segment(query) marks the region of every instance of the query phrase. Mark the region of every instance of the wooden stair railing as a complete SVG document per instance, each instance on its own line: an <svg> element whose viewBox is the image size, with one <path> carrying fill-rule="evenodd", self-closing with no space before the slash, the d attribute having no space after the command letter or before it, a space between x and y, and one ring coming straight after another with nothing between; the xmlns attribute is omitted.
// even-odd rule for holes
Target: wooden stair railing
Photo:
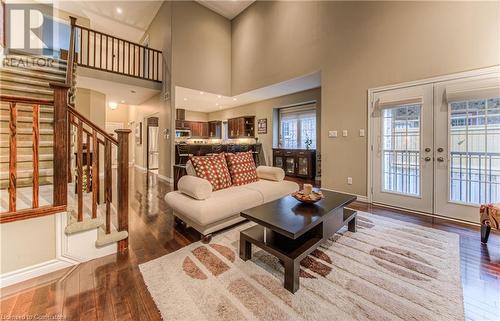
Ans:
<svg viewBox="0 0 500 321"><path fill-rule="evenodd" d="M99 175L100 163L100 146L104 147L104 192L105 214L105 225L104 229L106 234L111 234L111 220L112 188L113 184L112 175L113 170L112 165L112 150L113 144L117 149L118 159L116 179L117 203L117 218L118 226L116 227L118 231L128 231L128 136L131 131L130 129L124 129L114 130L118 137L116 139L93 123L72 107L68 106L68 117L71 119L70 126L76 126L76 169L77 221L81 223L84 219L83 205L84 187L83 176L87 178L85 192L92 192L92 200L91 217L96 218L101 183ZM123 252L128 246L128 238L118 242L118 249ZM86 158L85 166L84 163L84 153ZM83 144L85 138L85 150Z"/></svg>
<svg viewBox="0 0 500 321"><path fill-rule="evenodd" d="M65 211L67 204L67 179L66 175L61 175L61 170L66 171L67 162L66 157L67 140L65 135L67 123L65 119L66 117L66 105L60 105L61 102L66 103L66 91L66 86L62 84L53 84L54 94L54 100L14 96L4 95L0 95L0 101L9 104L9 130L8 134L9 152L9 183L8 187L9 201L8 211L0 213L0 223L5 223L52 214ZM33 171L32 176L32 201L31 208L17 210L17 107L20 105L32 107L32 134L31 138ZM53 200L52 204L40 206L39 197L39 151L40 133L39 122L40 106L53 106L54 110L54 125L53 180ZM62 136L57 134L63 132ZM60 115L64 115L59 119Z"/></svg>
<svg viewBox="0 0 500 321"><path fill-rule="evenodd" d="M77 154L77 220L81 222L84 218L83 205L83 140L85 134L87 160L93 159L86 169L87 177L92 176L92 185L87 184L87 192L92 192L92 218L96 218L99 200L100 179L99 146L104 146L104 184L106 208L104 229L106 234L111 233L112 175L112 145L116 146L118 158L116 179L117 195L117 231L128 231L128 137L131 130L127 129L114 130L118 138L113 137L100 128L67 103L69 86L65 84L53 83L54 100L4 95L0 95L0 101L9 104L9 128L8 132L9 152L9 183L8 187L9 201L8 211L0 213L0 223L5 223L67 211L68 187L68 175L71 164L68 159L70 138L68 134L70 126L76 126ZM32 106L32 160L33 164L32 187L32 208L18 210L16 205L17 197L17 109L19 105ZM39 199L39 149L40 135L39 120L40 106L52 106L54 110L53 133L53 200L52 204L40 206ZM128 248L128 238L118 242L118 250L122 252Z"/></svg>
<svg viewBox="0 0 500 321"><path fill-rule="evenodd" d="M104 146L104 172L105 234L111 234L112 176L112 152L113 144L117 149L118 161L116 178L117 196L117 231L128 231L128 136L131 131L127 129L114 130L117 135L117 140L89 120L72 106L68 104L68 95L66 91L66 116L68 123L65 136L67 148L65 156L67 165L65 169L67 182L72 182L71 161L71 126L76 126L76 165L77 221L81 223L84 219L83 206L83 152L83 140L85 135L86 148L85 153L87 164L85 170L87 179L86 192L92 192L92 203L91 216L94 220L97 216L97 211L100 200L99 196L101 184L99 175L100 169L100 146ZM66 87L70 88L74 81L74 63L86 67L125 75L138 78L161 82L162 77L161 52L109 35L77 25L75 17L70 17L71 31L68 52L68 61L66 79ZM118 242L118 250L122 252L128 248L128 238ZM83 40L86 36L86 56L84 48L85 44ZM153 58L153 64L150 59L145 59L146 55ZM99 56L99 65L95 58ZM141 60L141 49L144 54ZM76 46L79 38L78 51ZM111 41L111 50L108 49ZM116 43L118 50L114 49ZM105 46L102 45L105 38ZM125 49L127 45L128 55ZM118 57L115 60L115 52ZM87 183L91 179L91 184Z"/></svg>
<svg viewBox="0 0 500 321"><path fill-rule="evenodd" d="M68 70L72 70L72 66L75 60L79 66L128 76L158 82L162 82L163 78L163 56L161 51L136 43L76 24L76 18L70 17L71 28L70 37L70 42L68 56ZM67 83L72 79L72 75L68 74Z"/></svg>

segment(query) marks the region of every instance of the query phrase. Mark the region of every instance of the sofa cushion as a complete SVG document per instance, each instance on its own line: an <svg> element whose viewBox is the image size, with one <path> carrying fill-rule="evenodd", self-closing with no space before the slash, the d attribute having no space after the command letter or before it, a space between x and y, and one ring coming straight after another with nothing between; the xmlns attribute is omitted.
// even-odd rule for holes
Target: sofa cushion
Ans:
<svg viewBox="0 0 500 321"><path fill-rule="evenodd" d="M252 152L242 152L234 154L230 153L226 153L225 155L229 171L231 176L232 184L238 186L258 181L257 175L256 168Z"/></svg>
<svg viewBox="0 0 500 321"><path fill-rule="evenodd" d="M185 195L178 191L168 193L165 197L167 204L176 212L188 217L196 223L204 226L230 217L234 215L238 215L243 210L257 206L263 203L263 197L259 191L246 189L242 186L234 186L221 190L212 192L211 197L204 200L197 200Z"/></svg>
<svg viewBox="0 0 500 321"><path fill-rule="evenodd" d="M258 166L256 170L258 178L263 179L275 181L281 181L283 180L285 176L285 172L282 168L267 166Z"/></svg>
<svg viewBox="0 0 500 321"><path fill-rule="evenodd" d="M263 198L263 202L266 203L278 199L282 197L290 194L299 190L299 186L297 183L290 181L286 181L284 180L279 182L275 181L261 179L256 182L252 183L242 186L244 188L250 190L259 192Z"/></svg>
<svg viewBox="0 0 500 321"><path fill-rule="evenodd" d="M192 163L198 177L208 180L212 185L214 191L226 188L232 185L231 181L231 177L227 166L225 158L223 154L217 154L212 156L195 156L190 159Z"/></svg>
<svg viewBox="0 0 500 321"><path fill-rule="evenodd" d="M206 180L195 176L185 175L179 179L178 184L178 190L183 193L196 199L201 200L207 199L211 196L213 188L212 184Z"/></svg>

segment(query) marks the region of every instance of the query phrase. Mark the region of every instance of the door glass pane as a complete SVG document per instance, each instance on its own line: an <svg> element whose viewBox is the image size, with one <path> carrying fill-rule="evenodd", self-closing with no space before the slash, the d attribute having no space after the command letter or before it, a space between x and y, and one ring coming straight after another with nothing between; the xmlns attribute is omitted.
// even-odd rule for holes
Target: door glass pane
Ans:
<svg viewBox="0 0 500 321"><path fill-rule="evenodd" d="M308 175L308 158L306 157L299 157L298 160L298 174L301 175Z"/></svg>
<svg viewBox="0 0 500 321"><path fill-rule="evenodd" d="M449 116L450 128L449 133L450 148L449 185L451 201L462 202L471 204L490 203L500 202L500 98L452 102Z"/></svg>
<svg viewBox="0 0 500 321"><path fill-rule="evenodd" d="M286 159L285 172L288 174L294 174L295 170L295 159L290 157L287 157Z"/></svg>
<svg viewBox="0 0 500 321"><path fill-rule="evenodd" d="M421 104L412 104L410 105L403 105L383 110L382 127L382 161L383 179L382 186L383 190L403 194L420 196L420 137L421 115Z"/></svg>
<svg viewBox="0 0 500 321"><path fill-rule="evenodd" d="M275 157L275 167L279 167L282 168L283 166L283 161L282 157Z"/></svg>

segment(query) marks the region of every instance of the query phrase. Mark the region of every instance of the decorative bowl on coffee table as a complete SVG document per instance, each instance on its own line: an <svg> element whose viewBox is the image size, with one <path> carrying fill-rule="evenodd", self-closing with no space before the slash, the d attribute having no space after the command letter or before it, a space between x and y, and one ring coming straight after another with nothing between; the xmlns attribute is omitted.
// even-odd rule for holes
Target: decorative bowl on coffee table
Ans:
<svg viewBox="0 0 500 321"><path fill-rule="evenodd" d="M305 193L302 189L302 191L295 192L290 195L302 203L311 204L315 203L319 201L324 197L321 191L311 191L309 194Z"/></svg>

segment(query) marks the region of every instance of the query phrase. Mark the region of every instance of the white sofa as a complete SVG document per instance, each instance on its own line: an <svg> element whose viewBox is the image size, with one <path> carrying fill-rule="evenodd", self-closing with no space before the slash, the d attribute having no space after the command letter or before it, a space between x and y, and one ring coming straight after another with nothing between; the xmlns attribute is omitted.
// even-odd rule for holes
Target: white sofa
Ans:
<svg viewBox="0 0 500 321"><path fill-rule="evenodd" d="M181 191L183 185L181 181L184 177L179 182L179 190L167 193L165 199L168 205L172 207L174 216L178 218L201 233L205 242L209 242L211 237L211 233L245 220L245 219L239 216L241 211L272 201L299 190L298 184L294 182L283 180L284 174L283 169L260 166L257 170L258 181L248 184L240 186L232 186L228 188L207 193L210 195L202 197L207 199L197 199ZM199 185L190 188L200 190L204 182L209 182L196 177L197 181L191 182L191 185ZM205 192L199 193L186 191L194 196L207 194Z"/></svg>

